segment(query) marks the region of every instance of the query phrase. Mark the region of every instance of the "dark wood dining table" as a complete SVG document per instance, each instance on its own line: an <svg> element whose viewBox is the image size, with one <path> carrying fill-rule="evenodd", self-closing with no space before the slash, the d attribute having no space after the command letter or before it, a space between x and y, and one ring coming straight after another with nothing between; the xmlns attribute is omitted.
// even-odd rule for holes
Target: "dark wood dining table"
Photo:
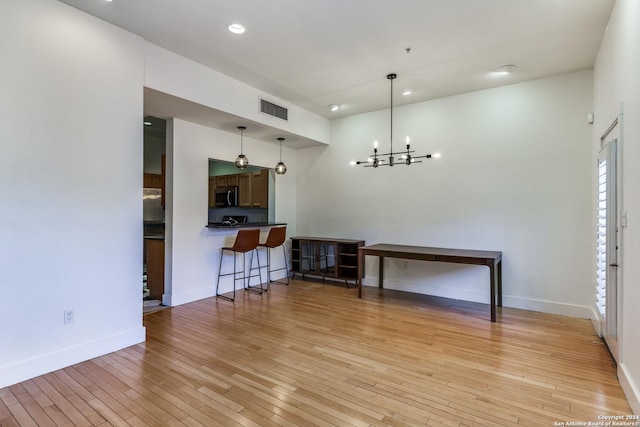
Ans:
<svg viewBox="0 0 640 427"><path fill-rule="evenodd" d="M491 321L496 323L497 313L497 306L502 306L502 251L470 250L388 244L377 244L358 248L358 298L362 298L362 279L364 275L364 256L379 256L379 288L383 288L384 272L384 257L416 260L477 265L489 266L490 276Z"/></svg>

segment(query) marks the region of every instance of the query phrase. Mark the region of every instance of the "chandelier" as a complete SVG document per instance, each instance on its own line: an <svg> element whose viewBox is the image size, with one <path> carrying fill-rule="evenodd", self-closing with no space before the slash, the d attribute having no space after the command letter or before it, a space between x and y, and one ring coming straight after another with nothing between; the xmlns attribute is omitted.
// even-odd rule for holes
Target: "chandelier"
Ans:
<svg viewBox="0 0 640 427"><path fill-rule="evenodd" d="M406 149L403 151L393 151L393 81L398 75L391 73L386 76L390 81L390 149L388 153L378 153L378 142L374 140L374 149L373 154L369 155L367 161L350 161L351 165L364 165L364 167L393 166L396 164L395 155L400 160L399 164L410 165L414 163L421 163L423 158L427 159L440 157L440 154L429 154L418 156L414 155L415 151L411 150L409 136L406 137Z"/></svg>

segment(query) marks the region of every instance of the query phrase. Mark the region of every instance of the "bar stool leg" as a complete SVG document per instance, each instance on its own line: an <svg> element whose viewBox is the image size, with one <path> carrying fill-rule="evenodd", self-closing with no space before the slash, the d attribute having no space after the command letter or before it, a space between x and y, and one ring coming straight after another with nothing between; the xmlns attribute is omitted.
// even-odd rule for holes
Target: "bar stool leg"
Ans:
<svg viewBox="0 0 640 427"><path fill-rule="evenodd" d="M233 297L231 298L227 296L218 293L219 284L221 273L221 269L224 250L222 249L220 253L219 269L216 287L216 297L227 300L233 302L235 299L235 292L236 270L236 255L234 251L234 261L233 284Z"/></svg>
<svg viewBox="0 0 640 427"><path fill-rule="evenodd" d="M259 257L256 249L251 251L251 255L249 268L249 272L247 277L247 281L245 285L245 290L259 294L261 294L265 291L262 285L262 281L260 269ZM253 257L255 251L257 256L256 255L258 265L257 269L258 271L258 275L260 283L258 290L258 286L251 286L250 281L251 277L257 277L251 273L255 268L252 267ZM245 275L246 273L246 263L245 265Z"/></svg>
<svg viewBox="0 0 640 427"><path fill-rule="evenodd" d="M290 282L289 279L289 263L287 259L286 252L286 250L283 243L283 245L281 245L283 252L284 259L285 263L286 281L286 283L282 282L277 282L284 284L288 286Z"/></svg>
<svg viewBox="0 0 640 427"><path fill-rule="evenodd" d="M282 248L284 257L285 267L271 270L271 251L276 248L271 247L263 246L266 250L267 254L267 262L266 266L267 270L267 291L270 287L270 283L276 283L285 285L289 285L289 275L288 262L284 245L280 245ZM275 271L279 271L280 270L286 270L286 282L284 281L273 280L271 277L271 273Z"/></svg>
<svg viewBox="0 0 640 427"><path fill-rule="evenodd" d="M263 289L263 283L261 273L261 269L259 257L259 253L256 246L256 249L255 247L254 251L256 255L256 259L258 264L258 269L257 267L258 272L258 276L260 283L260 287L261 291L266 292L268 291L268 286L267 284L267 289ZM253 254L252 252L252 256L253 258Z"/></svg>
<svg viewBox="0 0 640 427"><path fill-rule="evenodd" d="M267 289L271 288L270 287L271 278L270 276L271 272L270 268L271 264L270 253L272 248L266 247L267 259L266 265L267 271Z"/></svg>

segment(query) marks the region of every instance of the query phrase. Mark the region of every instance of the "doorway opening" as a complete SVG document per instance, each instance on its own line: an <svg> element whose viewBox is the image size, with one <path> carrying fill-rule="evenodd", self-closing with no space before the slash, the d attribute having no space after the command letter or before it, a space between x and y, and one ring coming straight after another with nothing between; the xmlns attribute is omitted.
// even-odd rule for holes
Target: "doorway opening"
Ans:
<svg viewBox="0 0 640 427"><path fill-rule="evenodd" d="M165 177L166 139L166 120L146 115L144 119L144 145L143 190L143 269L142 286L143 312L145 313L162 308L162 297L164 293L165 231L165 195L166 181Z"/></svg>

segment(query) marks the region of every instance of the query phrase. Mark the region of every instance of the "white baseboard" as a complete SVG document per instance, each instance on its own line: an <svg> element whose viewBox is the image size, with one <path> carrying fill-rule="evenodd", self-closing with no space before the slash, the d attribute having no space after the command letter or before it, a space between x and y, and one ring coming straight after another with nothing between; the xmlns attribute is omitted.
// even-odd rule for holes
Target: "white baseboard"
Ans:
<svg viewBox="0 0 640 427"><path fill-rule="evenodd" d="M178 294L163 294L162 299L162 304L166 306L176 306L215 296L215 281L213 285L209 284L205 287ZM280 280L286 277L286 273L283 269L282 271L274 272L271 276L273 280ZM228 293L233 291L231 284L225 284L225 286L221 285L219 291L222 294ZM241 282L239 281L236 288L236 292L239 292L243 290ZM257 278L252 278L252 287L258 283ZM266 286L267 279L263 271L263 281Z"/></svg>
<svg viewBox="0 0 640 427"><path fill-rule="evenodd" d="M603 332L602 323L599 316L596 308L592 307L591 310L591 314L590 319L594 328L595 331L599 338L603 338Z"/></svg>
<svg viewBox="0 0 640 427"><path fill-rule="evenodd" d="M640 415L640 390L637 384L634 383L631 376L628 372L624 363L618 364L617 374L619 381L632 410L633 414Z"/></svg>
<svg viewBox="0 0 640 427"><path fill-rule="evenodd" d="M562 315L576 318L589 319L591 316L591 310L589 306L584 306L533 299L509 296L503 296L503 306L507 307L552 314Z"/></svg>
<svg viewBox="0 0 640 427"><path fill-rule="evenodd" d="M205 287L177 294L163 294L162 304L166 306L176 306L199 300L215 296L215 282L214 285L209 284ZM220 289L221 293L231 292L233 289L229 287L228 291L224 289Z"/></svg>
<svg viewBox="0 0 640 427"><path fill-rule="evenodd" d="M0 389L56 370L131 346L145 341L146 329L141 326L138 328L132 329L124 332L46 354L16 363L0 367Z"/></svg>
<svg viewBox="0 0 640 427"><path fill-rule="evenodd" d="M385 288L434 296L467 301L489 304L490 298L486 289L481 291L471 290L452 289L448 287L433 285L418 284L389 280L385 279L384 286ZM564 315L572 317L588 319L592 316L590 307L533 299L503 295L503 306L508 307L552 314ZM378 281L377 277L363 278L363 285L368 286L378 286Z"/></svg>

